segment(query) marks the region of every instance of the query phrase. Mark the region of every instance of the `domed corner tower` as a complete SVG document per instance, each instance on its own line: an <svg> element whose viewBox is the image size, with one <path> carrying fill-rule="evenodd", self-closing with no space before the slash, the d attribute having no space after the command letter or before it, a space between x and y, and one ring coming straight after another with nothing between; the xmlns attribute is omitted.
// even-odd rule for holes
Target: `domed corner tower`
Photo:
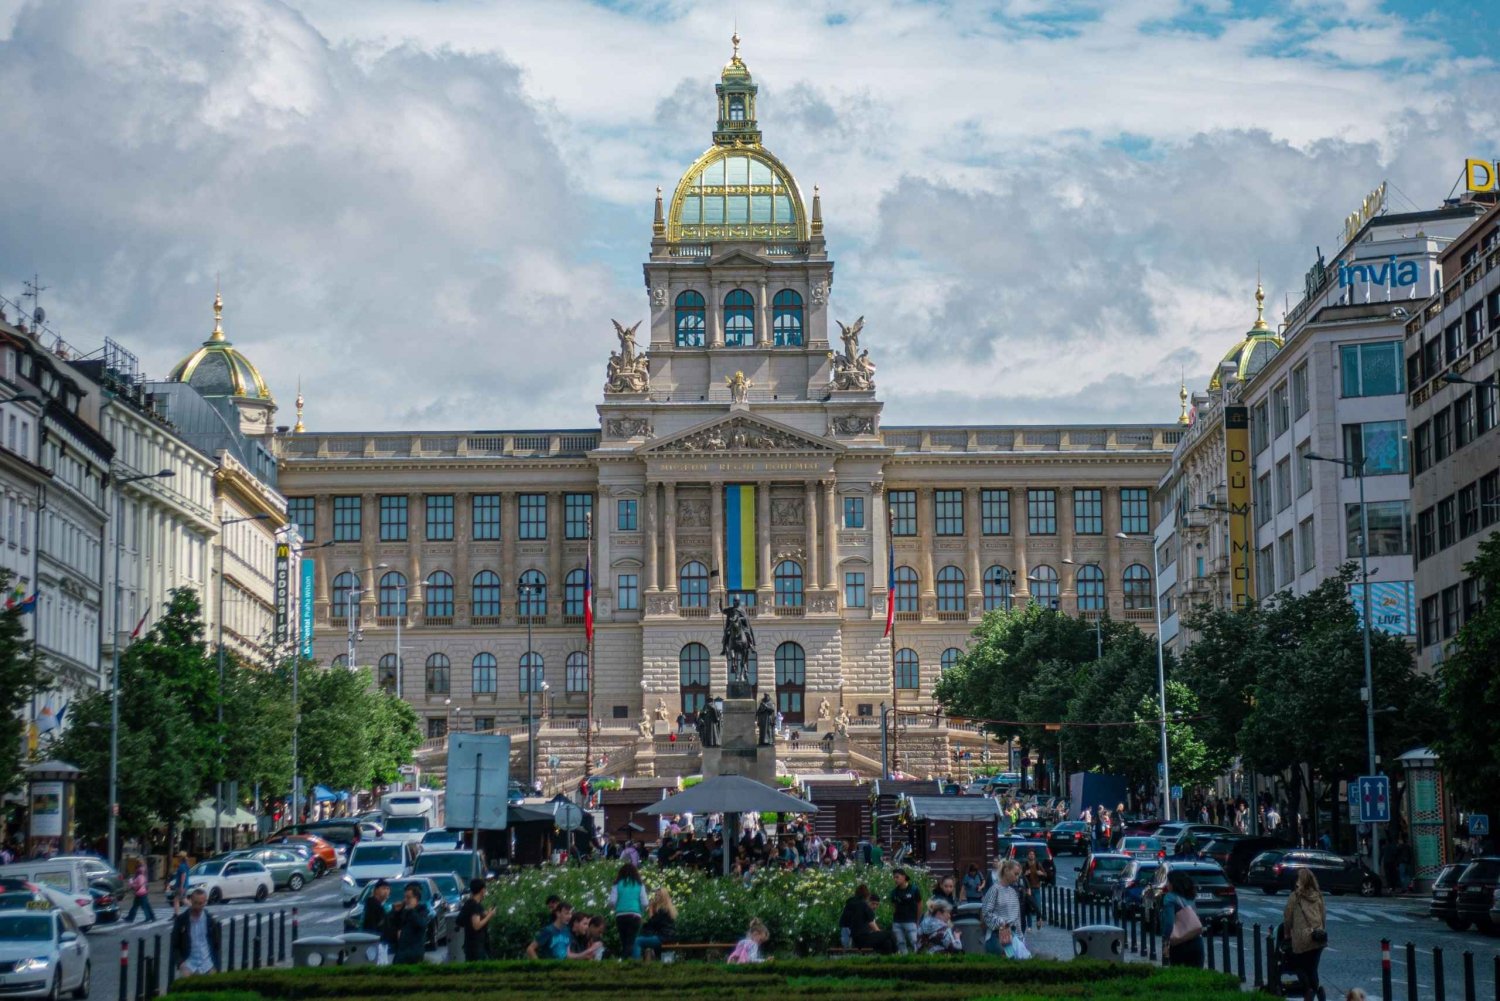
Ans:
<svg viewBox="0 0 1500 1001"><path fill-rule="evenodd" d="M197 349L176 365L167 380L193 386L206 400L228 399L239 412L241 432L250 436L266 436L274 433L273 416L278 408L259 370L228 340L222 329L223 299L217 291L214 302L214 327L208 339Z"/></svg>

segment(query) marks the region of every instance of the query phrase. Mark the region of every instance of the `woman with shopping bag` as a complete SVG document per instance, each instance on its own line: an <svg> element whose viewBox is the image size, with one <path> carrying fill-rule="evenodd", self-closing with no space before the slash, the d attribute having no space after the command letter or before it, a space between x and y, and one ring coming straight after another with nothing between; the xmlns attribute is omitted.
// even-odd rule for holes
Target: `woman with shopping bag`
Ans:
<svg viewBox="0 0 1500 1001"><path fill-rule="evenodd" d="M1168 965L1202 967L1204 963L1203 927L1195 908L1196 886L1185 872L1175 871L1168 874L1168 891L1163 897L1161 907L1161 932Z"/></svg>
<svg viewBox="0 0 1500 1001"><path fill-rule="evenodd" d="M1031 954L1025 943L1021 928L1023 902L1019 885L1020 864L1013 860L1005 860L999 866L997 878L985 895L981 910L981 921L986 929L985 949L988 953L1012 959L1028 959Z"/></svg>

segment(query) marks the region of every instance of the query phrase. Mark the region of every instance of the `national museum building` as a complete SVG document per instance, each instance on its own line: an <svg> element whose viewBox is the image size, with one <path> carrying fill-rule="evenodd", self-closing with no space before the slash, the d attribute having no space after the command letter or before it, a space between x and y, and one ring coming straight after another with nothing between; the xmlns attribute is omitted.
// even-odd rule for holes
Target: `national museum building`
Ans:
<svg viewBox="0 0 1500 1001"><path fill-rule="evenodd" d="M935 680L960 654L985 611L1032 599L1087 618L1107 614L1153 629L1152 490L1168 467L1180 425L884 426L874 364L888 330L873 316L867 334L856 303L832 316L834 276L817 189L809 202L787 167L763 145L756 118L756 86L736 49L716 88L718 121L709 147L686 171L667 201L657 192L645 278L645 322L615 325L620 348L599 363L607 378L593 427L572 430L336 432L295 431L279 435L280 484L315 565L314 657L320 662L373 664L378 680L414 704L430 735L514 724L531 712L628 728L664 704L673 719L726 689L719 603L748 605L756 637L758 689L772 692L788 724L813 719L824 700L855 718L878 718L881 702L931 709ZM591 666L584 611L590 567L595 631Z"/></svg>

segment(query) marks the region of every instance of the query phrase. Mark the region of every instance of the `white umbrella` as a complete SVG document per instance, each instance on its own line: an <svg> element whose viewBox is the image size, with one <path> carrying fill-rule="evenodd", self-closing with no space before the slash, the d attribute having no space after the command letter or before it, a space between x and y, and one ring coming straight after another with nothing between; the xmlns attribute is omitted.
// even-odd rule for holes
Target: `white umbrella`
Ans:
<svg viewBox="0 0 1500 1001"><path fill-rule="evenodd" d="M226 828L256 825L258 821L254 815L239 807L226 804L221 813L219 827ZM191 828L213 829L215 819L215 801L211 798L203 801L190 813L188 823Z"/></svg>

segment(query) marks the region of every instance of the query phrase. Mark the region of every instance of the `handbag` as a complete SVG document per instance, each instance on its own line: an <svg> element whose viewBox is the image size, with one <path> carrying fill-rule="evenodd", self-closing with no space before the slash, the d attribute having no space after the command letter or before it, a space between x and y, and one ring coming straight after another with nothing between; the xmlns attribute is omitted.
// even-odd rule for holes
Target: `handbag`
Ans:
<svg viewBox="0 0 1500 1001"><path fill-rule="evenodd" d="M1012 930L1009 925L1004 925L997 929L996 935L999 943L1002 947L1007 947L1011 945L1014 938Z"/></svg>
<svg viewBox="0 0 1500 1001"><path fill-rule="evenodd" d="M1315 944L1321 946L1325 945L1328 941L1328 936L1325 928L1320 927L1312 930L1310 934L1311 941Z"/></svg>
<svg viewBox="0 0 1500 1001"><path fill-rule="evenodd" d="M1168 945L1177 945L1193 940L1201 935L1203 927L1194 907L1185 903L1176 912L1171 932L1168 941Z"/></svg>

